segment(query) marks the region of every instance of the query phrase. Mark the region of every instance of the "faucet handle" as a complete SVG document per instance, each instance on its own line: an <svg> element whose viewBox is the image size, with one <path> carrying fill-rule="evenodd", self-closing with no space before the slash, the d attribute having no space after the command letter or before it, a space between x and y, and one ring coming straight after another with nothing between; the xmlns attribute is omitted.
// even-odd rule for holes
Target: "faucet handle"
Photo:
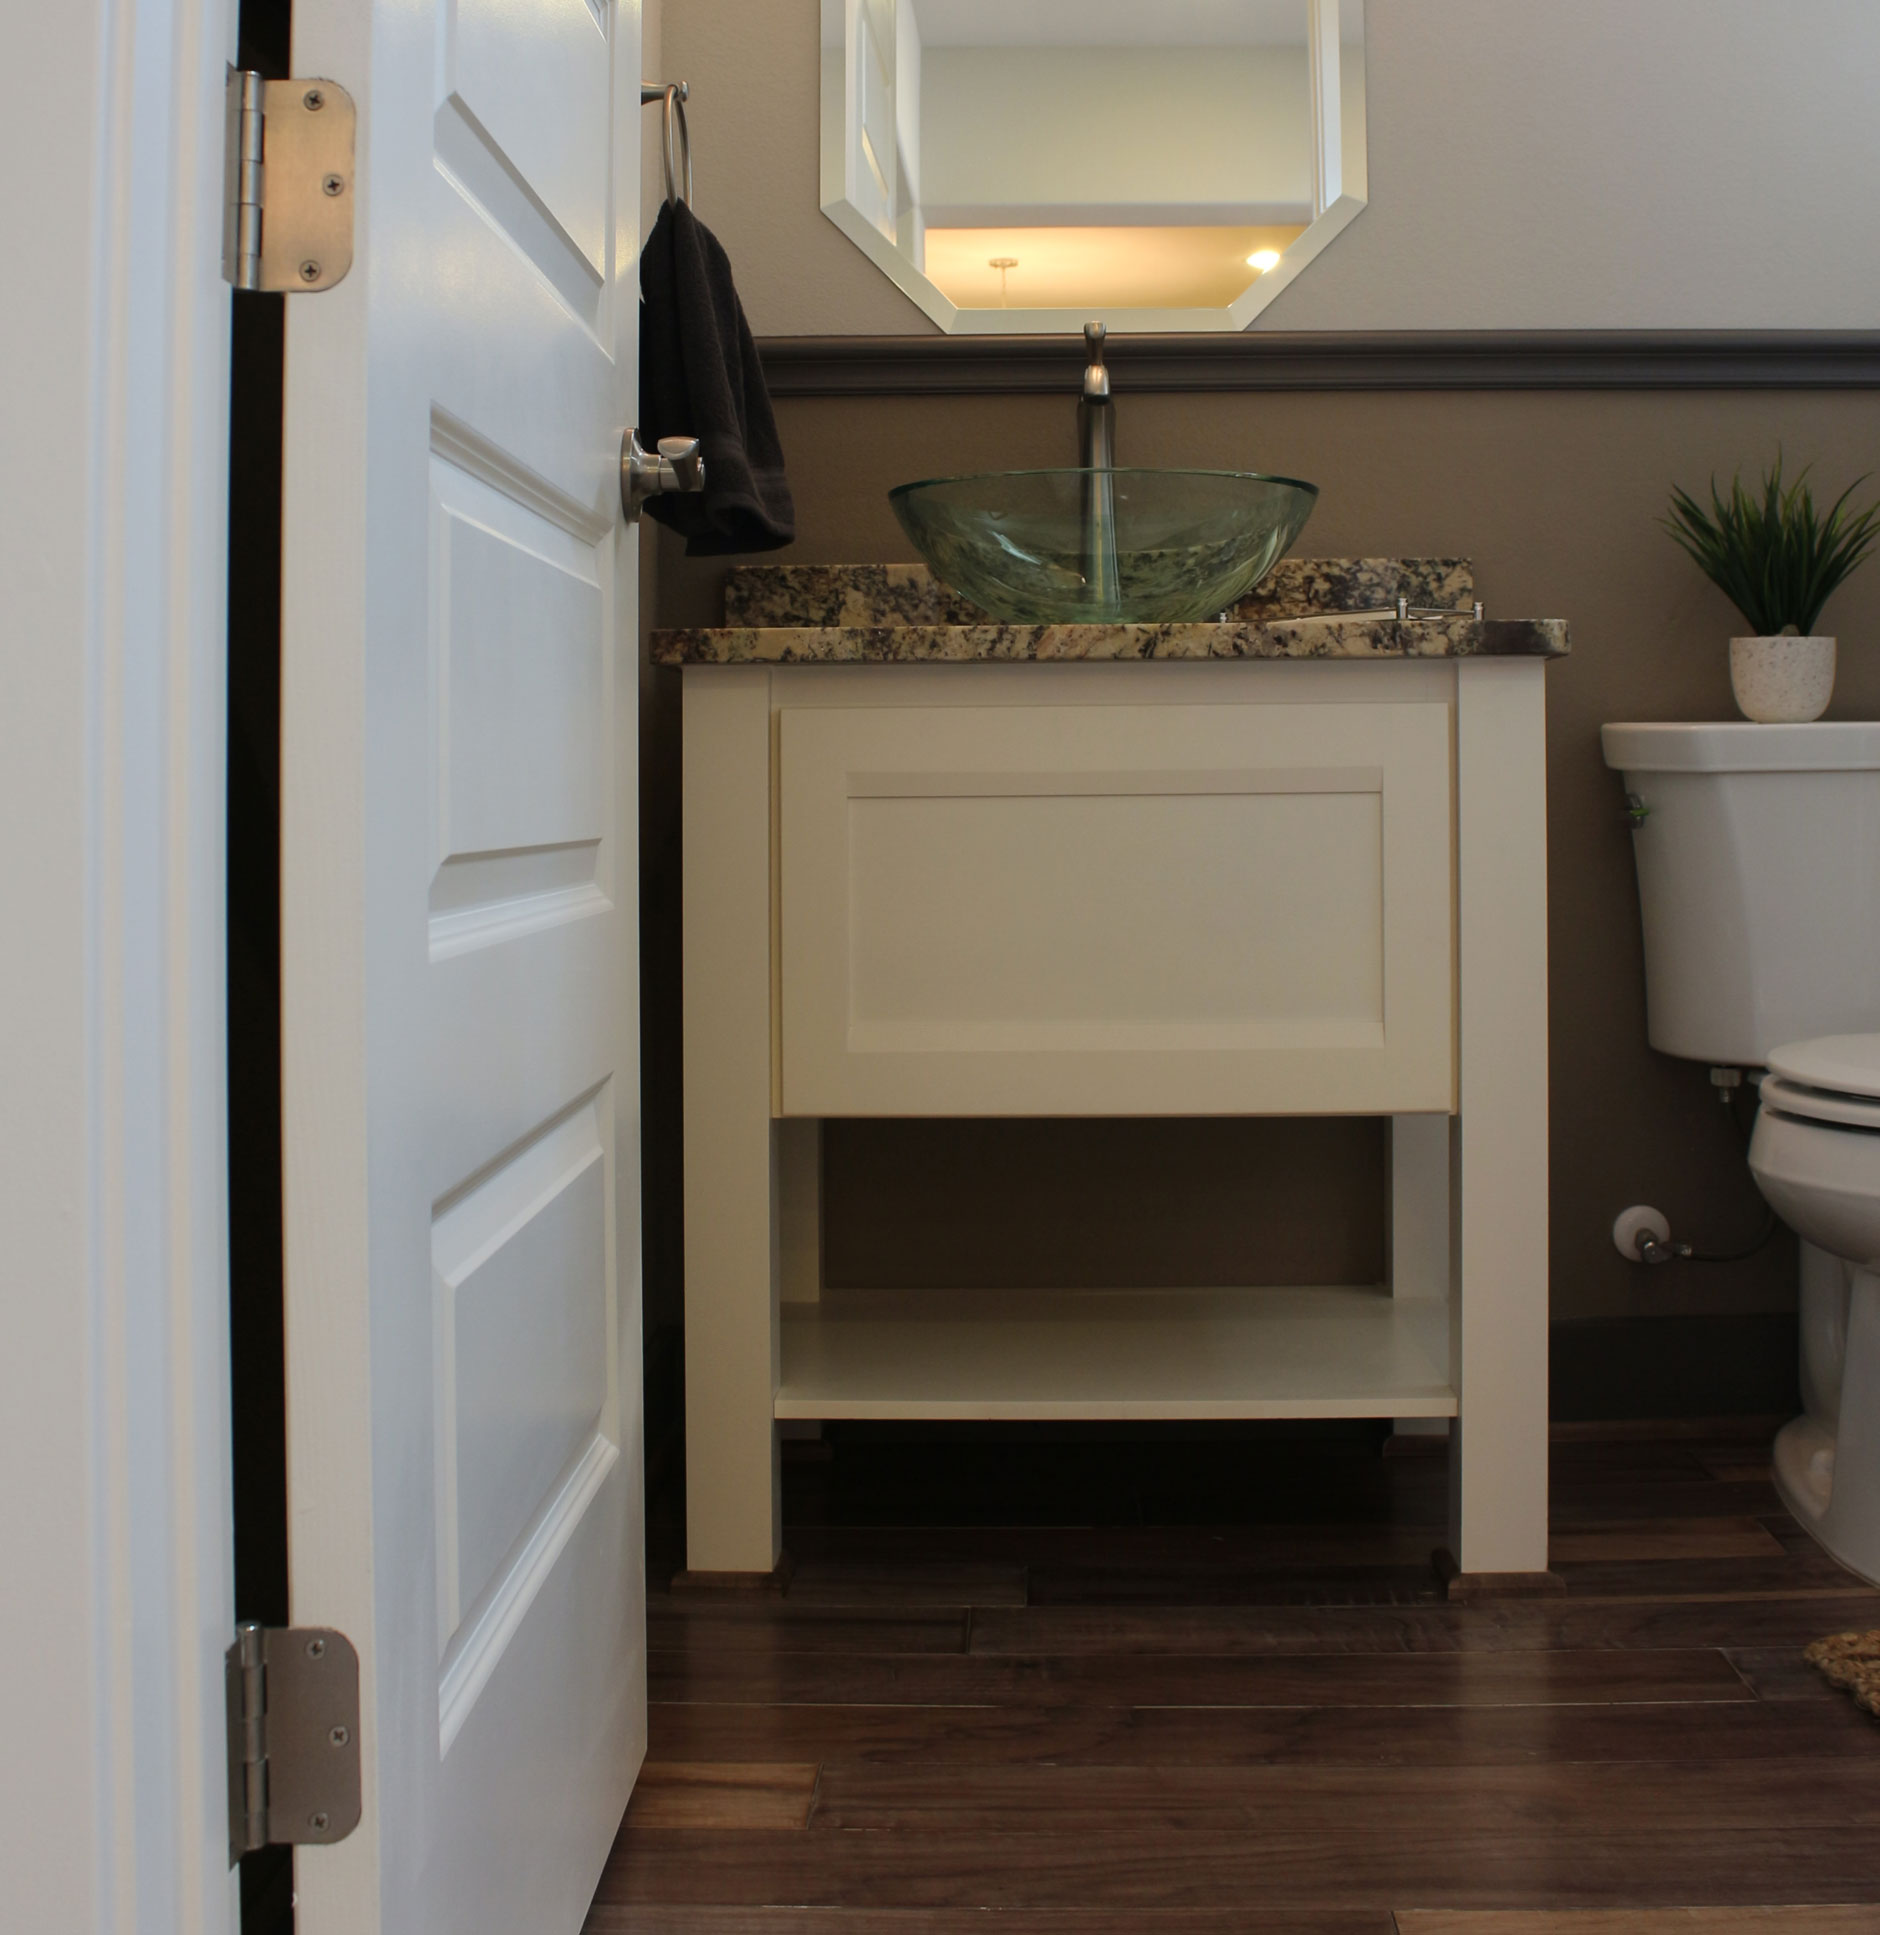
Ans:
<svg viewBox="0 0 1880 1935"><path fill-rule="evenodd" d="M1107 331L1104 322L1093 320L1085 324L1083 332L1088 360L1083 381L1083 395L1087 398L1108 398L1110 394L1109 375L1104 360Z"/></svg>

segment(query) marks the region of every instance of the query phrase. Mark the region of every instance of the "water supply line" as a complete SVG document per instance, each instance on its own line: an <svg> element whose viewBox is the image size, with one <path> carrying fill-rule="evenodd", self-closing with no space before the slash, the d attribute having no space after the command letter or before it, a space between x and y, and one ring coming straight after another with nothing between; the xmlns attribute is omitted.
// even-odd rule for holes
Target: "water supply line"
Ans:
<svg viewBox="0 0 1880 1935"><path fill-rule="evenodd" d="M1621 1212L1611 1228L1614 1245L1626 1259L1656 1268L1675 1262L1723 1264L1747 1261L1764 1249L1783 1226L1774 1209L1765 1204L1765 1219L1760 1233L1746 1246L1724 1251L1701 1249L1686 1241L1673 1240L1668 1220L1659 1210L1647 1205L1634 1205ZM1710 1080L1720 1104L1725 1108L1747 1154L1751 1134L1735 1104L1747 1087L1753 1097L1761 1075L1752 1073L1747 1080L1741 1068L1720 1066L1709 1069Z"/></svg>

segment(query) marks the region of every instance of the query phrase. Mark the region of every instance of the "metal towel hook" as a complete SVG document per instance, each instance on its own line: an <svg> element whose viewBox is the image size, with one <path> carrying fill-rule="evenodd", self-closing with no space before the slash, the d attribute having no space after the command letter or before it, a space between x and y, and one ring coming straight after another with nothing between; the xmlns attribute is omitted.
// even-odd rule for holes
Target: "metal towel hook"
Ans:
<svg viewBox="0 0 1880 1935"><path fill-rule="evenodd" d="M657 101L663 102L663 146L666 199L668 203L681 199L690 207L693 197L692 161L685 105L689 97L689 82L666 84L642 83L641 95L643 107Z"/></svg>

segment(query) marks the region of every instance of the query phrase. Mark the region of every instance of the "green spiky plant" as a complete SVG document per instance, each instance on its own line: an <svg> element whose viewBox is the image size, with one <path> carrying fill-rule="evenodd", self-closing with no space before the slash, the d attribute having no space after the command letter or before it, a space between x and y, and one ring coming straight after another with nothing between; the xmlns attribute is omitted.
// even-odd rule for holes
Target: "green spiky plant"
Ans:
<svg viewBox="0 0 1880 1935"><path fill-rule="evenodd" d="M1847 502L1864 477L1849 486L1824 514L1817 511L1805 470L1785 486L1780 455L1764 476L1760 498L1745 488L1739 473L1726 499L1711 479L1711 507L1707 510L1682 488L1673 488L1671 513L1661 521L1665 529L1737 608L1755 636L1810 635L1828 598L1860 564L1880 538L1880 502L1855 512Z"/></svg>

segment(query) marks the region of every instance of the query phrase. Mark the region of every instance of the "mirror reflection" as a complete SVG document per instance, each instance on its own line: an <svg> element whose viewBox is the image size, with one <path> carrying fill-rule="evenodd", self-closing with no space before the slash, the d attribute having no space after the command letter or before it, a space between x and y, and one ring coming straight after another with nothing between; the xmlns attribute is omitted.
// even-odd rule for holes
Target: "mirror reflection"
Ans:
<svg viewBox="0 0 1880 1935"><path fill-rule="evenodd" d="M1363 0L904 0L823 0L823 210L944 328L985 331L1063 329L1094 315L1122 328L1241 328L1364 204Z"/></svg>

